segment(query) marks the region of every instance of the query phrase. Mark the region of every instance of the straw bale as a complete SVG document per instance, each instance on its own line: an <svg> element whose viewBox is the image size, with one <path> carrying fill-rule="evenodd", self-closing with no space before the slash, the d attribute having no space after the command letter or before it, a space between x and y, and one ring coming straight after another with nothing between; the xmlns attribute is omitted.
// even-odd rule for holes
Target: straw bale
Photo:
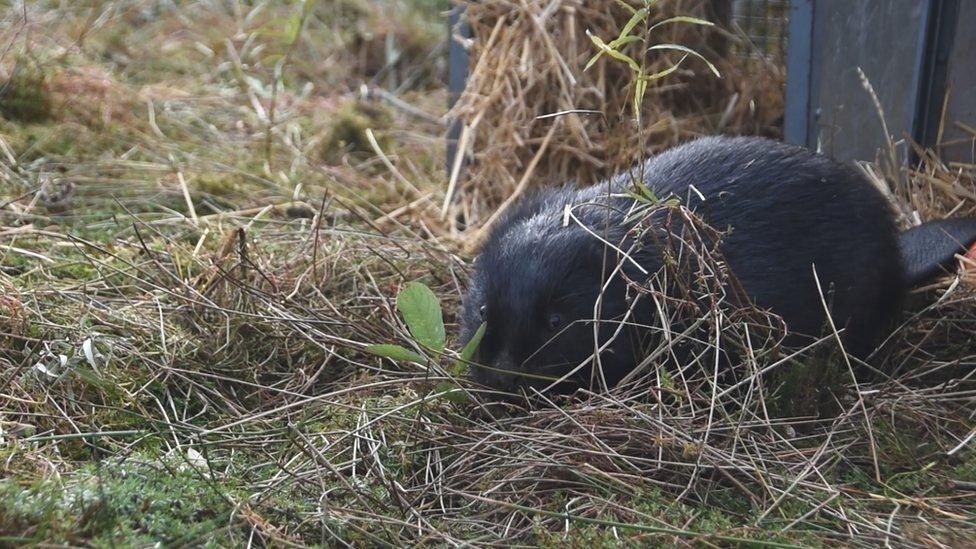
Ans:
<svg viewBox="0 0 976 549"><path fill-rule="evenodd" d="M473 32L468 83L452 113L463 123L460 147L465 153L465 167L450 183L444 211L455 222L455 229L483 225L506 199L537 186L575 181L590 184L634 163L642 153L653 153L700 134L714 133L779 135L782 118L784 75L781 65L756 55L741 55L748 45L728 30L688 24L673 24L660 27L648 37L648 44L676 43L699 51L717 66L723 77L716 78L701 61L688 57L678 71L650 85L642 109L643 128L640 132L630 107L634 79L626 65L605 56L587 71L583 68L596 50L585 32L610 40L617 36L630 14L615 2L584 0L528 0L476 2L462 1ZM653 5L650 23L680 14L716 21L728 20L720 13L723 3L698 0L666 0ZM645 55L648 73L665 69L680 59L680 54L655 51ZM627 53L637 59L646 48L633 43ZM599 111L541 118L545 115L572 110Z"/></svg>

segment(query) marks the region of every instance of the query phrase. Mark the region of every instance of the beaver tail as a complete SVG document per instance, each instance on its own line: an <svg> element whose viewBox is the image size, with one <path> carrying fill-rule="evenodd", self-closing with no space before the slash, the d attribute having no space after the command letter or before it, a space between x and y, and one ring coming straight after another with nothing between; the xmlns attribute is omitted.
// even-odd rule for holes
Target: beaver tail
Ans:
<svg viewBox="0 0 976 549"><path fill-rule="evenodd" d="M952 264L955 254L966 252L976 241L976 218L958 218L930 221L902 233L899 237L900 252L905 266L905 279L909 288L918 286L930 280L940 273L946 271Z"/></svg>

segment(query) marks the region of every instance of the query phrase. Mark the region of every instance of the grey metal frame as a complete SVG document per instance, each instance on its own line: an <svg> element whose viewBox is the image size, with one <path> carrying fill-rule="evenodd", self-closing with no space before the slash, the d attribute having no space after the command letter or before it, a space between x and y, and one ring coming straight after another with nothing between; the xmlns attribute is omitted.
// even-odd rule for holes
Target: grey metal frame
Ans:
<svg viewBox="0 0 976 549"><path fill-rule="evenodd" d="M815 131L815 111L816 99L812 96L818 87L813 85L815 79L814 68L820 64L814 62L813 55L819 50L819 46L815 46L815 0L792 0L790 4L787 51L786 111L784 119L784 140L790 143L800 145L808 145L811 140L811 132Z"/></svg>
<svg viewBox="0 0 976 549"><path fill-rule="evenodd" d="M925 34L920 41L915 76L912 83L912 87L916 94L915 109L912 127L913 140L928 146L935 145L939 125L941 121L942 102L946 92L949 58L954 40L960 7L959 0L928 0L928 7L922 27Z"/></svg>
<svg viewBox="0 0 976 549"><path fill-rule="evenodd" d="M836 0L791 0L787 57L786 110L784 124L784 139L788 142L814 148L819 146L819 130L821 111L820 90L833 88L831 81L824 81L834 76L822 74L824 50L825 14ZM948 65L956 30L960 0L923 0L925 4L922 12L915 56L909 85L910 107L904 128L915 141L925 146L935 146L947 84ZM875 82L874 85L907 85L897 82ZM860 131L861 127L847 127L844 131ZM858 2L870 2L879 0L843 0ZM878 32L890 32L898 29L878 29ZM887 59L879 59L878 63L885 63Z"/></svg>

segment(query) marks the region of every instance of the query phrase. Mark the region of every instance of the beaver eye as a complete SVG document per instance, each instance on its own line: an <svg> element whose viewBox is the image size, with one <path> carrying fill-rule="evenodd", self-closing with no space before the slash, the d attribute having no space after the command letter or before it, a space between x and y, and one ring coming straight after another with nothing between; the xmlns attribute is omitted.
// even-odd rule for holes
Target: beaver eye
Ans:
<svg viewBox="0 0 976 549"><path fill-rule="evenodd" d="M482 305L479 309L479 314L482 321L485 321L487 316L487 309L486 305Z"/></svg>
<svg viewBox="0 0 976 549"><path fill-rule="evenodd" d="M557 313L551 313L548 319L549 328L555 330L562 326L563 322L563 319L561 315Z"/></svg>

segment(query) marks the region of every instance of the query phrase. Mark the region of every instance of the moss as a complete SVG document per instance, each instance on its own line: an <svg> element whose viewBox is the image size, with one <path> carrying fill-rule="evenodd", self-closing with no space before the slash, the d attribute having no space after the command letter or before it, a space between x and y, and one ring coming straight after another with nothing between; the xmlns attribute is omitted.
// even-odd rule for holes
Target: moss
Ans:
<svg viewBox="0 0 976 549"><path fill-rule="evenodd" d="M48 76L39 64L35 61L26 57L21 57L15 61L14 66L8 79L0 85L0 116L12 121L27 123L43 122L51 118L53 114L53 103L48 83Z"/></svg>
<svg viewBox="0 0 976 549"><path fill-rule="evenodd" d="M376 129L391 125L391 118L388 112L381 108L360 103L351 103L337 110L332 120L326 137L319 148L319 158L324 161L332 163L338 162L345 154L360 158L370 157L375 154L366 134L366 129L372 129L380 147L385 152L389 152L392 140L387 136L376 133Z"/></svg>
<svg viewBox="0 0 976 549"><path fill-rule="evenodd" d="M21 163L27 163L39 159L61 161L68 165L72 159L114 155L123 148L127 142L132 142L128 128L111 124L101 128L90 128L82 124L67 121L30 124L24 124L0 118L0 131Z"/></svg>
<svg viewBox="0 0 976 549"><path fill-rule="evenodd" d="M51 274L59 279L63 279L83 281L90 280L98 276L98 272L88 261L78 261L59 264L51 269Z"/></svg>
<svg viewBox="0 0 976 549"><path fill-rule="evenodd" d="M623 508L630 508L644 517L654 517L635 521L632 514L620 516L610 512L603 513L598 518L609 523L632 524L636 522L655 527L689 531L699 534L697 542L714 542L713 536L723 536L741 539L748 546L749 540L794 543L805 543L806 535L796 530L788 535L778 534L774 531L751 527L757 517L752 510L742 504L743 499L737 495L722 496L708 504L693 504L676 502L672 496L653 488L639 492L630 500L620 502ZM537 544L543 547L636 547L670 545L676 543L673 535L641 531L623 526L616 528L606 525L577 522L570 522L569 535L562 527L557 531L545 529L541 524L533 531ZM548 510L560 512L565 510L565 502L559 498L554 498ZM680 537L686 542L695 542L692 538ZM723 540L721 544L731 543Z"/></svg>
<svg viewBox="0 0 976 549"><path fill-rule="evenodd" d="M22 541L75 544L84 539L93 546L134 546L158 543L178 545L209 540L228 543L234 507L222 492L233 490L233 482L227 478L214 483L205 478L204 472L176 458L152 462L142 462L135 458L124 462L109 461L85 466L72 474L35 480L9 477L0 482L0 532L17 533Z"/></svg>
<svg viewBox="0 0 976 549"><path fill-rule="evenodd" d="M239 175L227 173L206 173L196 176L193 180L192 185L196 191L216 196L221 196L236 197L243 191L244 184Z"/></svg>
<svg viewBox="0 0 976 549"><path fill-rule="evenodd" d="M831 417L838 412L838 397L846 392L850 376L847 367L842 358L832 351L822 350L805 357L775 371L769 378L773 396L768 401L771 411L778 417Z"/></svg>

